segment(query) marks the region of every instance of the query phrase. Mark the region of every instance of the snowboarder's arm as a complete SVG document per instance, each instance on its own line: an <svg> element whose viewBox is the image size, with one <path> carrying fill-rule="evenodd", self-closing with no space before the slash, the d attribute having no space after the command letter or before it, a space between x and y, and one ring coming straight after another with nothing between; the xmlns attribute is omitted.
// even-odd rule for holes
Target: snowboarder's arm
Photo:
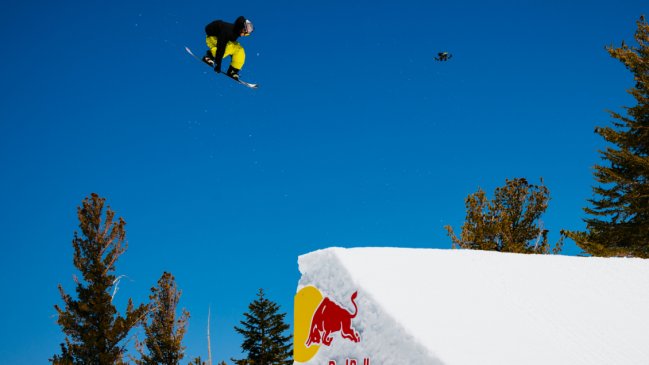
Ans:
<svg viewBox="0 0 649 365"><path fill-rule="evenodd" d="M222 31L217 38L217 47L215 57L215 63L214 68L215 72L220 73L221 71L221 66L224 55L227 42L226 36L225 36Z"/></svg>
<svg viewBox="0 0 649 365"><path fill-rule="evenodd" d="M205 31L208 36L212 36L216 38L217 43L216 44L215 65L214 67L215 71L220 73L221 69L221 65L225 50L225 46L227 43L227 33L224 26L223 21L217 20L209 24L205 27Z"/></svg>

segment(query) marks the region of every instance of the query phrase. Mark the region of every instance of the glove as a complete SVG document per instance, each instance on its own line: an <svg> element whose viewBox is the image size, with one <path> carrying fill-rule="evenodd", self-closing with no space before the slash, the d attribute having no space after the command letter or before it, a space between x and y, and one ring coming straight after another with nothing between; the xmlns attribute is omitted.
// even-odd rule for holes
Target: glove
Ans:
<svg viewBox="0 0 649 365"><path fill-rule="evenodd" d="M217 73L221 73L221 63L215 63L214 67L214 71Z"/></svg>

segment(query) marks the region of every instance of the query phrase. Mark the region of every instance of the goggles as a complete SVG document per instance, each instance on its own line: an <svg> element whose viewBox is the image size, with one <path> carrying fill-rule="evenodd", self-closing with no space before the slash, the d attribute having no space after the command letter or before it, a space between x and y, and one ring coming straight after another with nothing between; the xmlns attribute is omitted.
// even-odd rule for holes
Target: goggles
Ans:
<svg viewBox="0 0 649 365"><path fill-rule="evenodd" d="M243 30L244 36L248 36L253 32L254 28L254 27L251 21L249 20L245 20Z"/></svg>

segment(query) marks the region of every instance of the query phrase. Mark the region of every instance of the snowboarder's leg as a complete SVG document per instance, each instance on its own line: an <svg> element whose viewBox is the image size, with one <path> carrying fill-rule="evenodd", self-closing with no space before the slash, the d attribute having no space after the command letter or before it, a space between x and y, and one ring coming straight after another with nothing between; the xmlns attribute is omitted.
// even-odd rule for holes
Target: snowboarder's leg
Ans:
<svg viewBox="0 0 649 365"><path fill-rule="evenodd" d="M240 70L243 66L245 62L245 51L239 42L227 42L223 58L230 56L232 57L231 63L231 67ZM217 49L217 38L212 36L206 36L206 43L209 49L208 53L211 53L212 63L213 64Z"/></svg>
<svg viewBox="0 0 649 365"><path fill-rule="evenodd" d="M224 58L231 55L231 62L226 74L231 77L238 80L239 76L238 74L242 67L245 62L245 51L243 47L237 42L228 42L225 49Z"/></svg>
<svg viewBox="0 0 649 365"><path fill-rule="evenodd" d="M206 39L206 43L208 47L208 49L204 57L202 58L203 62L204 62L211 66L214 66L214 59L216 52L216 50L217 38L212 36L207 36Z"/></svg>
<svg viewBox="0 0 649 365"><path fill-rule="evenodd" d="M244 48L242 47L240 43L236 42L228 42L226 46L224 57L231 56L232 58L231 63L231 67L236 68L234 69L240 70L243 66L245 62L246 57Z"/></svg>

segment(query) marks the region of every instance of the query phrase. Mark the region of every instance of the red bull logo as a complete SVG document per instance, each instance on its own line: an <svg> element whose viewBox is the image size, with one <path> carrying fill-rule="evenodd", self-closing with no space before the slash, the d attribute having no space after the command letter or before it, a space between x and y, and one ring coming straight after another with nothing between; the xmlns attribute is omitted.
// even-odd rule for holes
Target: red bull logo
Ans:
<svg viewBox="0 0 649 365"><path fill-rule="evenodd" d="M350 312L327 297L324 298L318 307L312 318L308 340L306 342L306 347L310 347L313 343L317 343L330 346L333 340L331 335L339 331L342 337L353 342L360 342L360 337L358 333L352 326L352 319L356 317L358 310L355 300L358 292L354 292L351 297L351 302L354 307L354 313Z"/></svg>
<svg viewBox="0 0 649 365"><path fill-rule="evenodd" d="M354 292L350 297L350 305L344 306L325 296L316 288L312 286L306 286L299 291L295 297L294 328L294 361L304 363L315 357L321 346L334 347L336 341L345 340L357 343L361 341L361 337L358 331L353 327L353 321L356 317L359 310L356 300L359 292ZM346 359L346 365L369 365L369 358L359 362L353 359ZM335 360L330 360L328 364L336 364ZM353 310L346 308L353 306Z"/></svg>

